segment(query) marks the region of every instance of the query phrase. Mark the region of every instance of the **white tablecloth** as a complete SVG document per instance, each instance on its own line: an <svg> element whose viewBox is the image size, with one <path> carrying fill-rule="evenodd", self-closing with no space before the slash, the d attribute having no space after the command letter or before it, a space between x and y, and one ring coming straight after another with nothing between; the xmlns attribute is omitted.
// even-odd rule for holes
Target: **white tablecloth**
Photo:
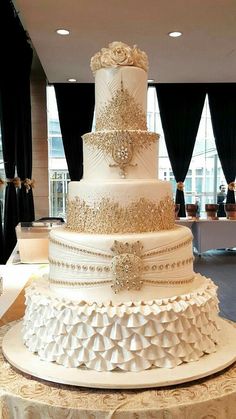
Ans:
<svg viewBox="0 0 236 419"><path fill-rule="evenodd" d="M195 221L186 219L187 220L182 219L177 221L177 224L182 225L188 227L192 230L193 236L193 245L199 254L208 250L214 249L225 248L231 248L236 247L236 220L232 220L224 219L214 220L200 219Z"/></svg>

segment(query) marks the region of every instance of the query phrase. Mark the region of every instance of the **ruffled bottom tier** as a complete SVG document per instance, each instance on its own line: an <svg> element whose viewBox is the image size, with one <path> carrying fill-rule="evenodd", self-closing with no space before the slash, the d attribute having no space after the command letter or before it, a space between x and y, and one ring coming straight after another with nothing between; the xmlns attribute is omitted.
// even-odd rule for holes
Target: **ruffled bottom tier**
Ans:
<svg viewBox="0 0 236 419"><path fill-rule="evenodd" d="M110 371L116 369L127 371L140 371L155 367L172 368L184 362L196 361L206 353L215 352L218 339L218 327L217 323L218 301L216 294L216 287L211 280L197 274L198 287L190 293L174 297L145 301L129 302L113 305L111 301L99 304L92 302L74 301L57 296L50 289L48 281L39 281L26 290L26 311L23 323L23 339L25 344L31 352L37 353L42 360L53 362L69 367L84 367L98 371Z"/></svg>

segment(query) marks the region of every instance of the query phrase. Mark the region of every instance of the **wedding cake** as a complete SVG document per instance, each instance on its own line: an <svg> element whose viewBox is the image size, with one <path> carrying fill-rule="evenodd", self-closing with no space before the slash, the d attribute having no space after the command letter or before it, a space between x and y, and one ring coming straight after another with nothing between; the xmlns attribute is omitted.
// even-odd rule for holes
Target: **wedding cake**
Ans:
<svg viewBox="0 0 236 419"><path fill-rule="evenodd" d="M79 182L71 182L69 186L67 224L50 232L49 257L49 281L36 282L26 291L26 310L23 325L23 340L29 350L38 354L41 359L70 367L84 367L98 371L122 370L127 371L142 371L154 367L171 368L185 362L196 361L205 354L215 351L218 340L218 327L217 323L218 303L215 286L212 281L193 271L192 234L189 228L175 225L171 184L157 179L158 135L147 130L146 120L148 63L146 54L136 47L132 47L120 42L113 42L94 56L91 61L91 68L95 76L95 105L96 123L95 131L84 135L84 178Z"/></svg>

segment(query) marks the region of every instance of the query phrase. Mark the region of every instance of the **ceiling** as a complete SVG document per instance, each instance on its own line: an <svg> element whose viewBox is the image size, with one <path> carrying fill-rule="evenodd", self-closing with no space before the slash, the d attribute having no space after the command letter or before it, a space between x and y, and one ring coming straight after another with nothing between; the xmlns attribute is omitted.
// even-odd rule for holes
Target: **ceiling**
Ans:
<svg viewBox="0 0 236 419"><path fill-rule="evenodd" d="M236 0L77 0L14 0L15 6L23 25L30 37L49 82L66 82L68 78L76 78L78 82L93 82L93 77L89 67L91 57L98 51L113 41L122 41L130 45L136 44L147 53L149 60L149 71L148 78L162 83L181 82L236 82ZM70 36L58 36L55 31L59 28L66 28L70 30ZM175 30L183 32L183 36L178 38L169 38L168 33Z"/></svg>

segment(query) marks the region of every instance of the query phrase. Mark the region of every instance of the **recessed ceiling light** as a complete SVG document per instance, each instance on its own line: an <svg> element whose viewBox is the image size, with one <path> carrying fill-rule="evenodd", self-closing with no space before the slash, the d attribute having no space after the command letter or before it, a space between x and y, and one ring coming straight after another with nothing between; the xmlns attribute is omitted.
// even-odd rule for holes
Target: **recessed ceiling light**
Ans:
<svg viewBox="0 0 236 419"><path fill-rule="evenodd" d="M66 81L73 83L77 81L75 78L70 78Z"/></svg>
<svg viewBox="0 0 236 419"><path fill-rule="evenodd" d="M170 32L167 34L171 37L175 37L174 38L182 36L182 32L176 31L172 31L174 32Z"/></svg>
<svg viewBox="0 0 236 419"><path fill-rule="evenodd" d="M58 29L56 30L57 34L62 35L69 35L70 31L66 29Z"/></svg>

